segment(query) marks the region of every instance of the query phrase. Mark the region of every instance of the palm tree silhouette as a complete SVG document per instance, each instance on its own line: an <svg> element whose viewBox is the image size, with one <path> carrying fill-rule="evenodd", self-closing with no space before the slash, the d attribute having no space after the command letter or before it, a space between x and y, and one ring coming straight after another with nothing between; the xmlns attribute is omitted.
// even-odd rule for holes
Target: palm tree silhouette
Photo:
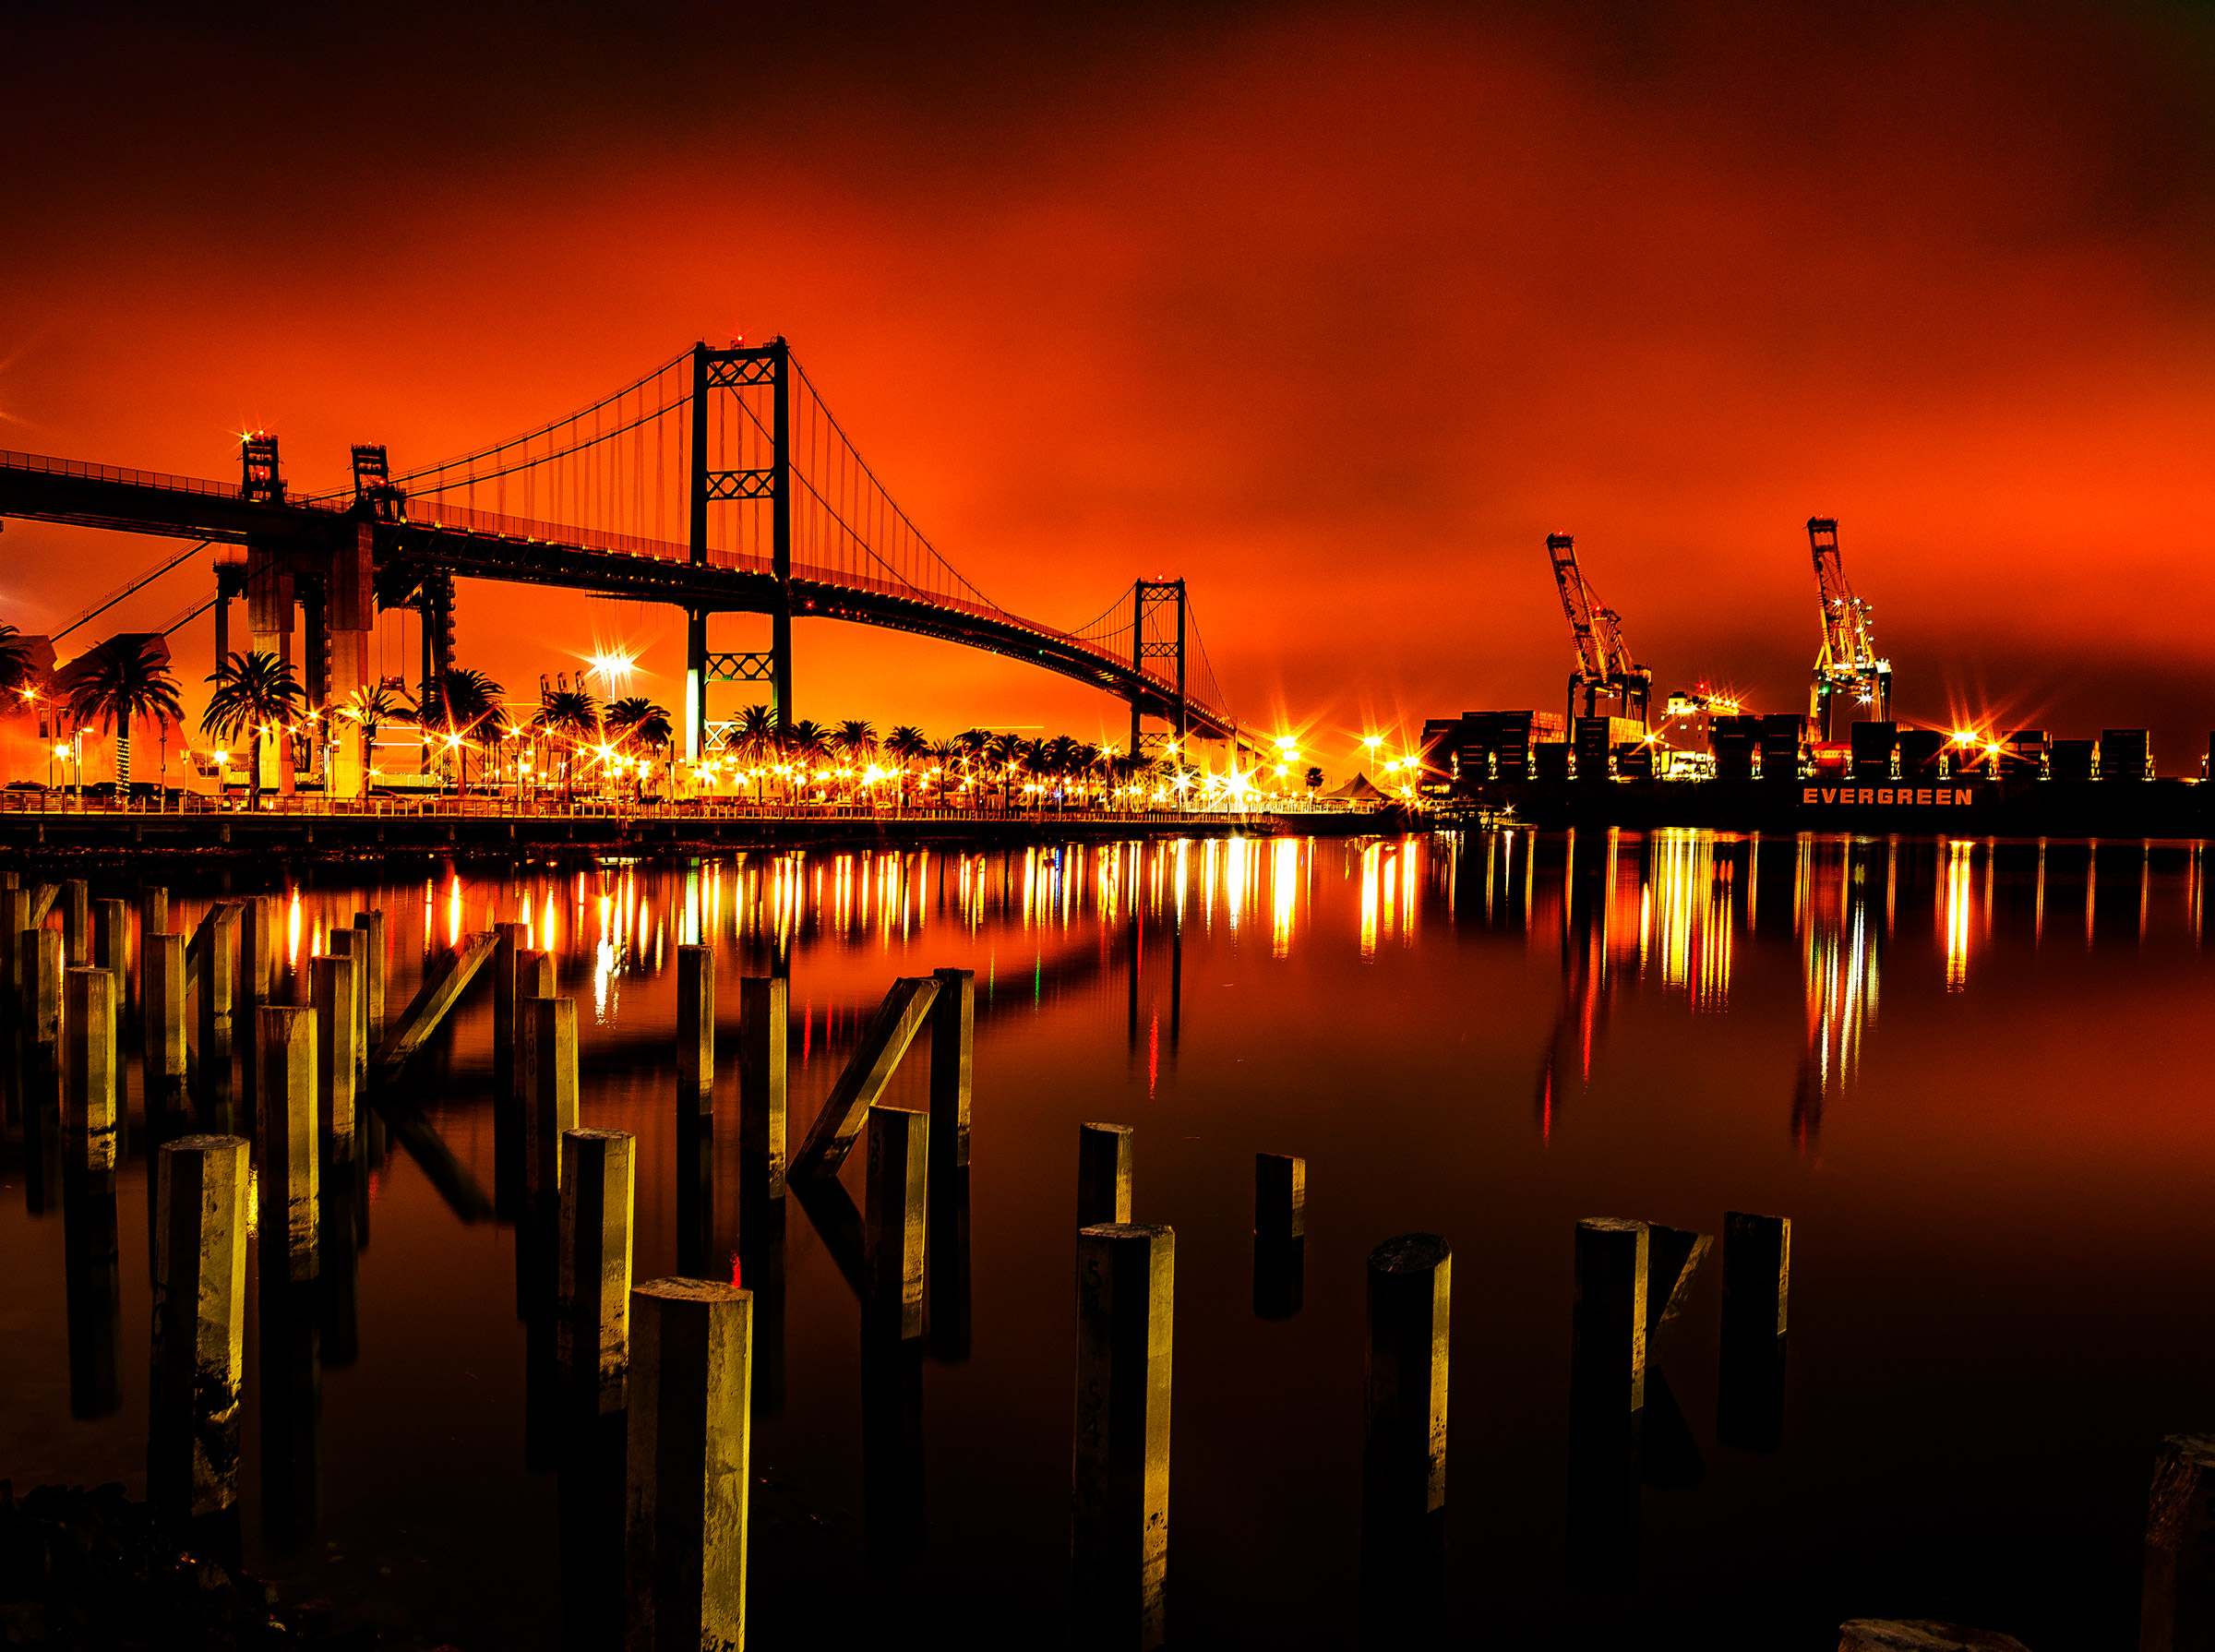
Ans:
<svg viewBox="0 0 2215 1652"><path fill-rule="evenodd" d="M913 725L897 725L886 736L882 749L899 764L897 772L899 803L904 808L906 802L910 766L928 758L931 749L929 742L919 728Z"/></svg>
<svg viewBox="0 0 2215 1652"><path fill-rule="evenodd" d="M816 766L824 760L828 751L828 737L820 725L809 720L801 720L792 724L784 737L783 746L787 758L800 772L796 779L802 790L810 782Z"/></svg>
<svg viewBox="0 0 2215 1652"><path fill-rule="evenodd" d="M296 714L304 696L291 664L263 651L234 652L207 679L215 688L200 722L203 731L233 742L243 733L249 733L250 801L257 809L261 793L260 748L264 738Z"/></svg>
<svg viewBox="0 0 2215 1652"><path fill-rule="evenodd" d="M0 691L19 693L30 685L34 673L30 662L30 648L14 625L0 624Z"/></svg>
<svg viewBox="0 0 2215 1652"><path fill-rule="evenodd" d="M153 641L117 637L97 645L85 655L84 668L68 698L68 713L80 724L114 729L116 781L126 796L130 779L130 728L134 720L159 719L162 743L162 781L166 780L166 741L171 723L183 723L184 715L173 674Z"/></svg>
<svg viewBox="0 0 2215 1652"><path fill-rule="evenodd" d="M600 723L599 704L591 694L581 689L565 688L544 691L539 711L533 719L533 725L556 737L567 737L570 747L562 753L562 768L565 802L574 802L573 748L576 742L597 735Z"/></svg>
<svg viewBox="0 0 2215 1652"><path fill-rule="evenodd" d="M425 725L427 730L445 734L449 749L456 754L459 765L458 794L467 794L466 761L467 742L486 727L496 724L502 687L485 673L472 668L451 668L439 677L437 701ZM497 740L499 732L494 726L492 737Z"/></svg>
<svg viewBox="0 0 2215 1652"><path fill-rule="evenodd" d="M613 701L606 709L605 725L616 735L618 745L628 747L633 743L643 746L650 752L656 752L668 744L674 732L669 712L644 697L629 697ZM643 772L641 767L634 781L634 796L642 796Z"/></svg>
<svg viewBox="0 0 2215 1652"><path fill-rule="evenodd" d="M341 713L355 722L360 728L361 754L365 792L374 765L374 749L379 726L387 722L404 721L413 716L413 705L381 684L366 684L353 690L340 709Z"/></svg>

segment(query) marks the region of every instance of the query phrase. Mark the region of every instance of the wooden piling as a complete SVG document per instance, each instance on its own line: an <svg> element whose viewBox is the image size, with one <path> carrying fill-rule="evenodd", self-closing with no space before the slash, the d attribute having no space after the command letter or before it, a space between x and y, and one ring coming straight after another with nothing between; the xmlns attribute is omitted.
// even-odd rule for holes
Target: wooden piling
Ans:
<svg viewBox="0 0 2215 1652"><path fill-rule="evenodd" d="M1646 1395L1646 1355L1651 1238L1645 1223L1621 1218L1587 1218L1577 1224L1574 1258L1566 1558L1570 1580L1579 1587L1612 1593L1627 1588L1635 1579L1638 1540L1641 1455Z"/></svg>
<svg viewBox="0 0 2215 1652"><path fill-rule="evenodd" d="M148 1480L150 1499L177 1518L197 1518L224 1512L237 1502L240 1448L240 1397L244 1366L244 1290L247 1240L248 1143L235 1136L194 1135L165 1143L159 1152Z"/></svg>
<svg viewBox="0 0 2215 1652"><path fill-rule="evenodd" d="M235 937L241 916L237 905L221 902L208 911L193 936L191 966L198 988L198 1015L202 1067L217 1059L227 1063L233 1037Z"/></svg>
<svg viewBox="0 0 2215 1652"><path fill-rule="evenodd" d="M1263 1153L1256 1155L1255 1170L1253 1307L1257 1317L1275 1321L1299 1312L1304 1299L1305 1161L1300 1156Z"/></svg>
<svg viewBox="0 0 2215 1652"><path fill-rule="evenodd" d="M92 934L90 965L114 973L120 988L128 978L127 960L129 931L129 904L122 899L105 898L91 903Z"/></svg>
<svg viewBox="0 0 2215 1652"><path fill-rule="evenodd" d="M868 1110L864 1223L868 1287L864 1311L876 1333L904 1340L922 1336L925 1328L924 1288L928 1151L932 1119L927 1115L877 1105Z"/></svg>
<svg viewBox="0 0 2215 1652"><path fill-rule="evenodd" d="M1365 1550L1379 1543L1431 1552L1442 1548L1446 1483L1452 1249L1444 1239L1431 1233L1411 1233L1383 1242L1371 1250L1367 1267L1367 1347L1364 1392L1363 1522Z"/></svg>
<svg viewBox="0 0 2215 1652"><path fill-rule="evenodd" d="M142 1009L145 1022L142 1042L142 1094L150 1121L182 1108L187 1067L186 1049L186 938L180 934L151 932L142 937Z"/></svg>
<svg viewBox="0 0 2215 1652"><path fill-rule="evenodd" d="M358 946L354 955L364 965L363 984L365 991L365 1051L372 1047L381 1036L386 1011L387 964L385 941L385 916L381 909L355 913L353 927L365 940L366 957Z"/></svg>
<svg viewBox="0 0 2215 1652"><path fill-rule="evenodd" d="M64 935L68 968L87 967L90 962L90 925L89 885L85 879L69 879L62 883L62 904L64 914Z"/></svg>
<svg viewBox="0 0 2215 1652"><path fill-rule="evenodd" d="M365 1075L371 1046L367 989L367 938L359 930L339 928L327 932L325 947L327 956L346 959L353 964L353 1003L349 1013L354 1028L352 1041L355 1051L357 1073ZM362 1086L357 1077L357 1090Z"/></svg>
<svg viewBox="0 0 2215 1652"><path fill-rule="evenodd" d="M260 1191L259 1241L263 1248L265 1279L301 1281L315 1279L318 1267L318 1162L316 1011L295 1006L262 1006L257 1011L259 1071L256 1113L257 1167Z"/></svg>
<svg viewBox="0 0 2215 1652"><path fill-rule="evenodd" d="M1084 1648L1150 1649L1164 1644L1166 1626L1174 1255L1175 1239L1170 1227L1098 1223L1078 1234L1076 1401L1072 1507L1073 1640Z"/></svg>
<svg viewBox="0 0 2215 1652"><path fill-rule="evenodd" d="M40 928L22 931L18 938L22 984L22 1024L28 1047L42 1047L52 1055L56 1055L62 1017L62 988L66 953L65 936L51 928Z"/></svg>
<svg viewBox="0 0 2215 1652"><path fill-rule="evenodd" d="M1080 1125L1077 1213L1077 1225L1080 1228L1099 1225L1130 1224L1131 1212L1132 1151L1133 1131L1131 1127L1113 1123L1087 1122Z"/></svg>
<svg viewBox="0 0 2215 1652"><path fill-rule="evenodd" d="M964 1168L969 1166L975 1013L974 971L946 968L933 971L939 990L931 1010L930 1116L935 1175Z"/></svg>
<svg viewBox="0 0 2215 1652"><path fill-rule="evenodd" d="M10 1006L20 1004L23 976L19 938L22 933L34 928L30 914L31 896L29 891L11 887L0 890L0 980L4 980Z"/></svg>
<svg viewBox="0 0 2215 1652"><path fill-rule="evenodd" d="M522 1041L519 1080L521 1089L522 1149L526 1201L549 1210L559 1187L562 1133L578 1126L578 1056L576 1006L574 999L519 999Z"/></svg>
<svg viewBox="0 0 2215 1652"><path fill-rule="evenodd" d="M493 973L493 1028L494 1091L496 1103L506 1104L515 1098L517 966L526 927L518 921L495 924L496 943L491 965Z"/></svg>
<svg viewBox="0 0 2215 1652"><path fill-rule="evenodd" d="M701 945L680 945L677 949L677 1107L679 1115L712 1122L715 1042L714 959L712 948Z"/></svg>
<svg viewBox="0 0 2215 1652"><path fill-rule="evenodd" d="M142 947L149 937L169 932L169 892L164 886L146 886L141 889L139 902L140 932Z"/></svg>
<svg viewBox="0 0 2215 1652"><path fill-rule="evenodd" d="M1790 1219L1740 1212L1725 1213L1722 1327L1718 1382L1718 1437L1726 1443L1760 1454L1774 1451L1781 1443L1789 1315Z"/></svg>
<svg viewBox="0 0 2215 1652"><path fill-rule="evenodd" d="M320 1128L334 1163L353 1159L361 1027L357 1017L359 964L351 956L322 956L311 960L312 1000L317 1035L317 1072Z"/></svg>
<svg viewBox="0 0 2215 1652"><path fill-rule="evenodd" d="M629 1652L736 1652L744 1646L750 1471L751 1293L724 1284L668 1277L635 1287L631 1293L626 1509L626 1646Z"/></svg>
<svg viewBox="0 0 2215 1652"><path fill-rule="evenodd" d="M739 1095L741 1154L761 1183L766 1197L779 1199L784 1196L786 1179L788 1032L788 981L783 976L744 977L740 983L741 1040Z"/></svg>
<svg viewBox="0 0 2215 1652"><path fill-rule="evenodd" d="M115 976L107 969L86 967L67 970L61 1031L64 1107L64 1138L67 1167L75 1172L109 1173L116 1167L118 1130L118 1092Z"/></svg>
<svg viewBox="0 0 2215 1652"><path fill-rule="evenodd" d="M271 1002L272 964L280 949L276 938L275 899L267 895L254 895L237 904L239 917L239 968L233 988L234 1008L251 1017L254 1011Z"/></svg>
<svg viewBox="0 0 2215 1652"><path fill-rule="evenodd" d="M2205 1652L2215 1646L2215 1434L2166 1436L2152 1477L2146 1529L2139 1645L2142 1652Z"/></svg>
<svg viewBox="0 0 2215 1652"><path fill-rule="evenodd" d="M557 1299L557 1357L565 1391L586 1415L609 1415L625 1409L629 1355L629 1311L632 1264L635 1191L635 1143L629 1132L569 1128L562 1133Z"/></svg>

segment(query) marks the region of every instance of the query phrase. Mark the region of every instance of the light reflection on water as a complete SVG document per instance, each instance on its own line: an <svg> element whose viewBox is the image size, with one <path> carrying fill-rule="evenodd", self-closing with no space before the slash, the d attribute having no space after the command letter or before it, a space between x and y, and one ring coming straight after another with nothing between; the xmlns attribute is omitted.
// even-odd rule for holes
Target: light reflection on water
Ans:
<svg viewBox="0 0 2215 1652"><path fill-rule="evenodd" d="M1714 1645L1820 1644L1826 1625L1902 1600L2027 1603L2004 1627L2037 1645L2115 1642L2131 1602L2043 1586L2085 1540L2139 1517L2149 1440L2201 1423L2193 1375L2215 1357L2205 1318L2160 1311L2215 1264L2201 1222L2215 1133L2205 1115L2202 858L2195 846L1514 832L1376 840L1235 839L978 852L789 852L485 875L462 868L375 891L308 884L288 892L281 997L361 906L388 913L395 1013L440 950L498 921L558 956L558 989L584 1000L582 1120L639 1137L639 1275L672 1270L674 947L713 946L727 1070L741 975L790 976L794 1128L805 1126L892 976L972 967L978 987L974 1352L930 1367L931 1567L972 1581L1008 1615L1050 1610L1066 1561L1069 1138L1081 1119L1137 1127L1140 1218L1179 1227L1176 1562L1182 1639L1219 1646L1344 1645L1352 1602L1349 1509L1357 1481L1363 1253L1381 1237L1427 1227L1455 1241L1455 1589L1468 1620L1520 1628L1518 1645L1569 1644L1559 1634L1566 1238L1575 1216L1608 1209L1714 1230L1724 1208L1785 1210L1800 1224L1788 1443L1775 1458L1739 1458L1711 1433L1713 1286L1663 1355L1704 1483L1648 1490L1644 1525L1649 1626L1727 1600ZM406 1155L371 1169L359 1364L324 1376L322 1550L253 1539L286 1589L351 1599L374 1587L458 1646L550 1646L555 1632L546 1479L515 1448L523 1365L510 1227L461 1223ZM59 1245L25 1194L1 1202L0 1344L1 1476L140 1483L143 1350L126 1347L119 1418L77 1419L36 1361L66 1362ZM787 1398L761 1425L758 1460L826 1513L858 1505L851 1298L798 1213L785 1254ZM1312 1188L1306 1306L1282 1323L1249 1314L1252 1154L1304 1153ZM421 1059L414 1080L455 1158L490 1188L489 1017L479 989ZM1940 1580L1916 1570L1920 1516L1995 1534ZM125 1237L125 1325L144 1322L144 1241ZM144 1158L124 1167L124 1221L144 1223ZM735 1201L716 1190L716 1245L736 1251ZM189 929L209 903L179 891L173 921ZM736 1139L726 1072L717 1150ZM920 1105L912 1071L890 1099Z"/></svg>

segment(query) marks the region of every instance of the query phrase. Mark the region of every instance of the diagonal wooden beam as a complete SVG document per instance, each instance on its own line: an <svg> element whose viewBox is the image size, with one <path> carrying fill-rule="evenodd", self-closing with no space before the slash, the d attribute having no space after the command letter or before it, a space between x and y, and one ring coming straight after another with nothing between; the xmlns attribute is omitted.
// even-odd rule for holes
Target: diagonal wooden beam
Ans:
<svg viewBox="0 0 2215 1652"><path fill-rule="evenodd" d="M1662 1328L1678 1316L1689 1301L1692 1281L1715 1243L1713 1237L1648 1222L1649 1264L1646 1320L1649 1348Z"/></svg>
<svg viewBox="0 0 2215 1652"><path fill-rule="evenodd" d="M931 976L897 978L845 1065L800 1150L792 1159L787 1180L835 1176L864 1126L868 1107L880 1098L916 1034L923 1028L938 992L938 982Z"/></svg>
<svg viewBox="0 0 2215 1652"><path fill-rule="evenodd" d="M32 892L30 928L42 927L60 892L60 885L53 882L43 882L35 886Z"/></svg>
<svg viewBox="0 0 2215 1652"><path fill-rule="evenodd" d="M469 937L440 968L433 973L395 1023L392 1030L377 1051L373 1062L381 1078L389 1079L431 1035L482 965L491 957L497 940L497 931L490 930Z"/></svg>

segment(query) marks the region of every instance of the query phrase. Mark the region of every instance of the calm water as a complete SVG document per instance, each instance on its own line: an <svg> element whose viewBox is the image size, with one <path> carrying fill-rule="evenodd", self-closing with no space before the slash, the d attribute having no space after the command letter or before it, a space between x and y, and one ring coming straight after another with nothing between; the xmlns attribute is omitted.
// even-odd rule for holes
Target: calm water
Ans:
<svg viewBox="0 0 2215 1652"><path fill-rule="evenodd" d="M637 1277L678 1268L673 949L696 934L717 948L724 1058L705 1268L728 1274L739 1251L735 1077L738 976L790 970L795 1142L891 978L958 964L978 976L968 1346L943 1325L921 1376L923 1560L903 1570L864 1561L865 1483L857 1305L796 1202L783 1245L782 1393L765 1397L753 1451L794 1542L757 1552L758 1645L880 1641L885 1614L914 1600L928 1643L1061 1643L1072 1421L1074 1131L1087 1119L1136 1127L1136 1219L1178 1229L1171 1577L1174 1639L1186 1646L1344 1646L1354 1636L1365 1254L1384 1237L1428 1228L1454 1243L1449 1571L1456 1644L1581 1645L1620 1610L1651 1641L1823 1648L1850 1615L1949 1617L2017 1634L2035 1648L2134 1646L2145 1484L2160 1435L2215 1426L2215 1134L2201 862L2191 847L1722 838L1689 832L1166 844L978 855L784 855L292 892L295 955L370 904L388 914L395 1012L415 988L427 951L498 919L527 919L581 1006L583 1122L639 1135ZM561 1586L593 1559L562 1544L553 1454L529 1413L513 1226L461 1220L405 1149L388 1143L371 1160L352 1308L332 1288L319 1310L319 1399L264 1407L290 1356L249 1319L244 1517L248 1562L283 1590L469 1649L561 1645ZM1718 1443L1715 1264L1658 1347L1634 1590L1610 1609L1563 1585L1572 1235L1579 1215L1627 1215L1716 1233L1727 1207L1793 1218L1792 1324L1782 1443L1765 1454ZM0 1473L24 1483L143 1479L149 1317L143 1131L118 1179L121 1307L113 1392L98 1378L105 1321L80 1288L73 1339L66 1215L10 1143L0 1221ZM412 1072L431 1122L477 1183L496 1188L487 988L478 985ZM1307 1156L1305 1305L1281 1321L1253 1313L1251 1188L1257 1149ZM919 1059L888 1099L925 1105ZM188 926L216 891L172 907Z"/></svg>

